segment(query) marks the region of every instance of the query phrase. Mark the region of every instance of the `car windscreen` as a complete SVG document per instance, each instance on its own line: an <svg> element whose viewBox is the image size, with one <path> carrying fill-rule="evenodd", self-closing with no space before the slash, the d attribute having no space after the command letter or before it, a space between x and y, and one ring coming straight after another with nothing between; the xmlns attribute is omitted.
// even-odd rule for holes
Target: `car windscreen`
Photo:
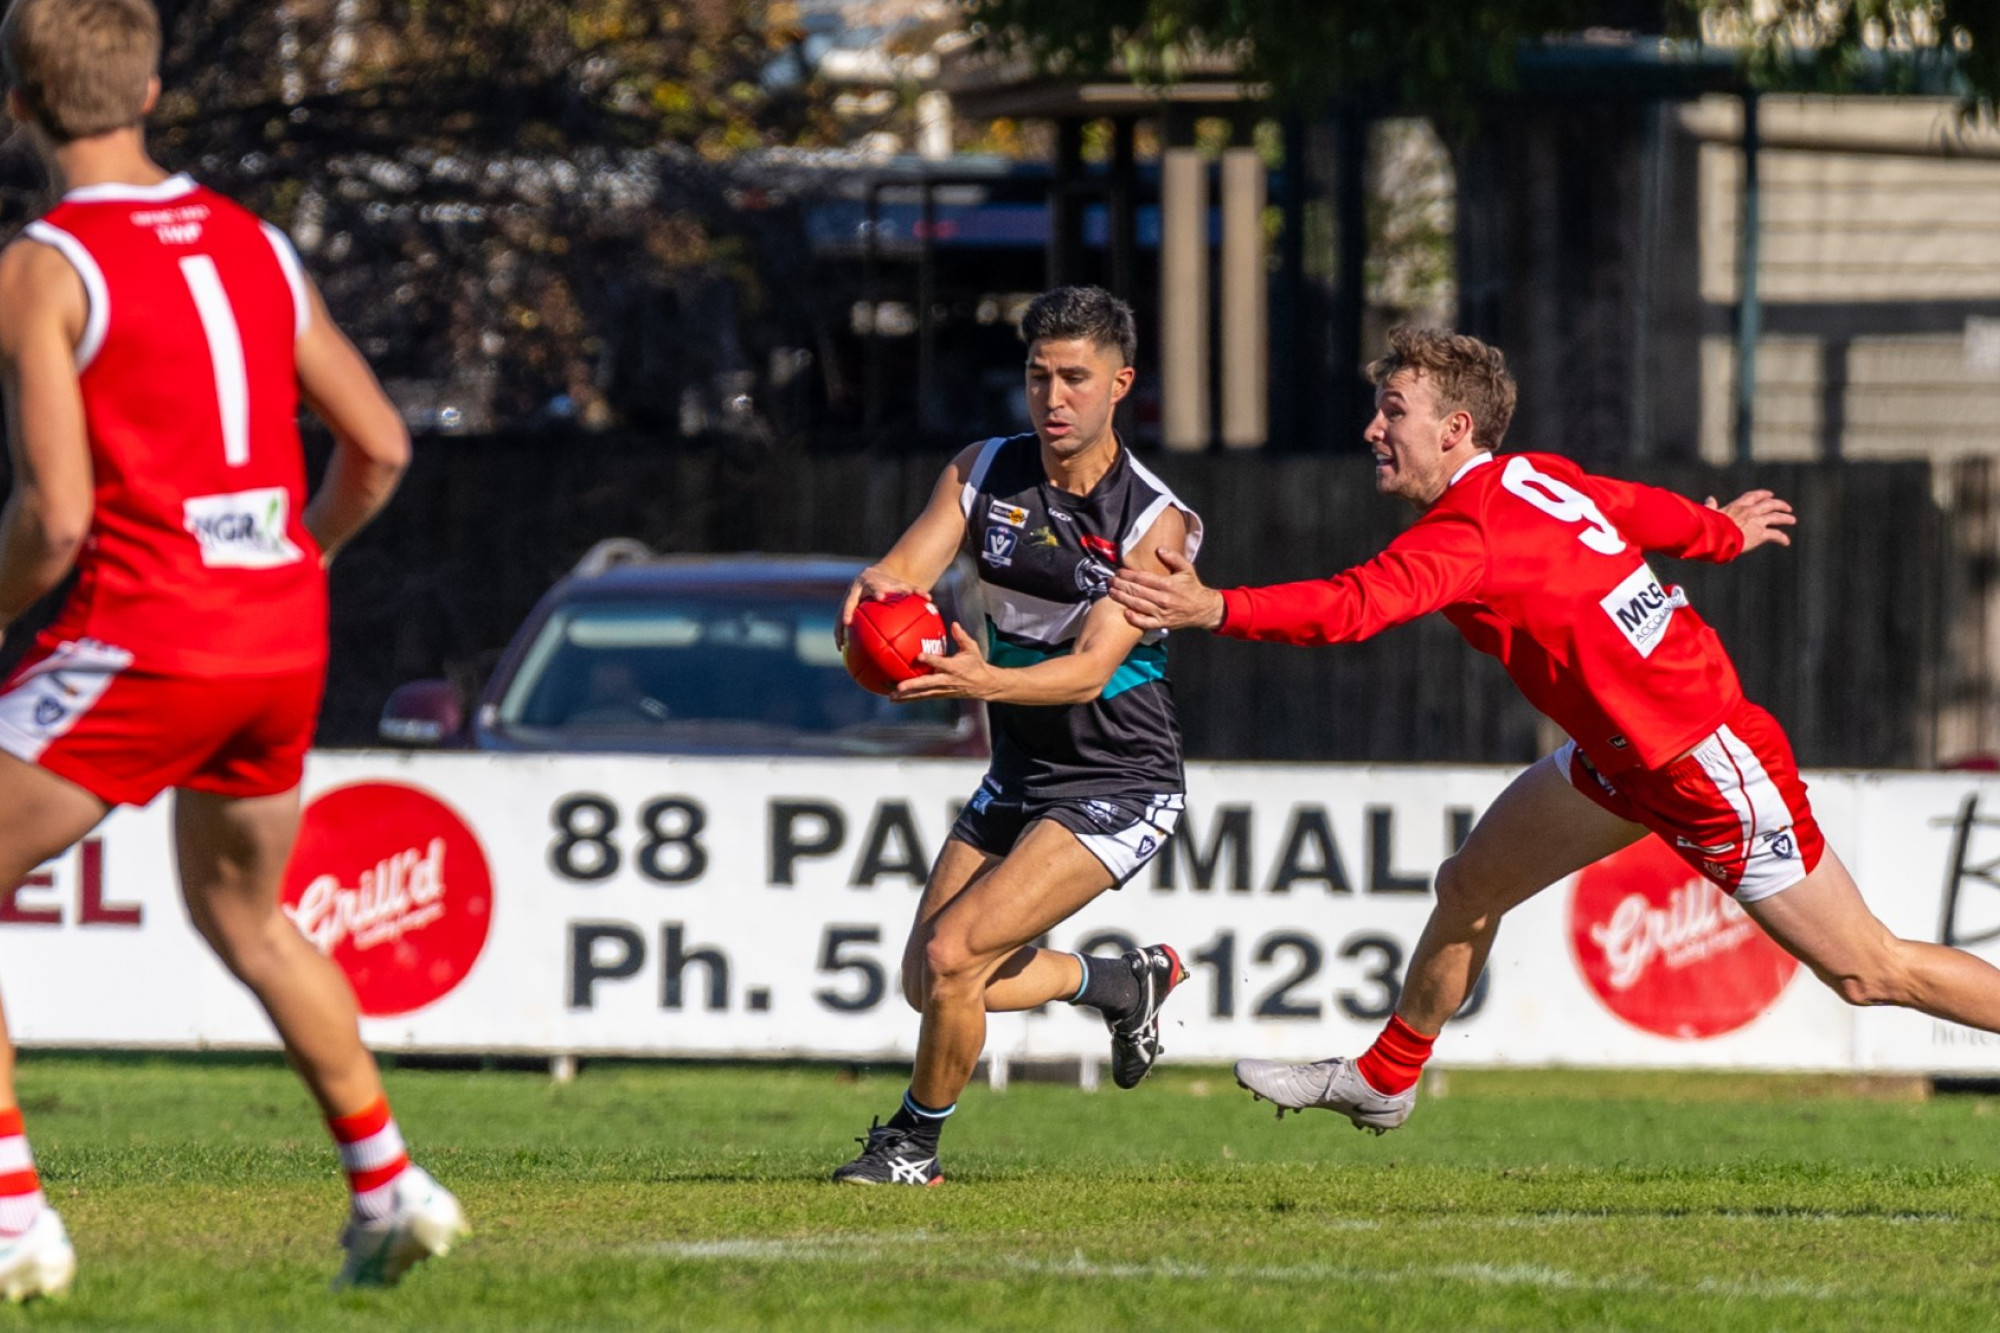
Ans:
<svg viewBox="0 0 2000 1333"><path fill-rule="evenodd" d="M831 598L731 595L577 602L557 608L542 627L500 697L498 722L505 727L651 734L717 724L814 735L879 735L884 728L937 730L955 727L960 712L950 700L896 704L862 690L845 672L833 635L837 603Z"/></svg>

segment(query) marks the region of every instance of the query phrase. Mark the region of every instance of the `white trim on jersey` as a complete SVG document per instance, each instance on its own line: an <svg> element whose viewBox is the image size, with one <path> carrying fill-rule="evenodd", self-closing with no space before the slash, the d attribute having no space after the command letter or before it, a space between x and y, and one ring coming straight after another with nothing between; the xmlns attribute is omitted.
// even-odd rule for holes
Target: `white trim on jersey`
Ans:
<svg viewBox="0 0 2000 1333"><path fill-rule="evenodd" d="M1447 489L1455 485L1463 478L1477 468L1495 461L1493 453L1489 451L1479 451L1457 468L1447 482Z"/></svg>
<svg viewBox="0 0 2000 1333"><path fill-rule="evenodd" d="M177 173L165 180L150 186L121 182L109 182L76 188L62 195L63 202L88 203L114 202L147 203L164 202L181 197L197 189L197 184L187 173Z"/></svg>
<svg viewBox="0 0 2000 1333"><path fill-rule="evenodd" d="M1150 507L1121 542L1121 554L1143 535L1157 519L1160 510L1166 502L1182 510L1187 522L1187 536L1183 552L1190 563L1195 560L1201 546L1205 530L1200 516L1187 505L1149 469L1140 462L1135 454L1129 459L1134 473L1161 495L1163 501Z"/></svg>
<svg viewBox="0 0 2000 1333"><path fill-rule="evenodd" d="M225 463L241 467L249 462L249 411L247 370L237 321L213 259L204 253L180 258L178 264L194 300L210 354L223 439Z"/></svg>
<svg viewBox="0 0 2000 1333"><path fill-rule="evenodd" d="M269 222L260 220L259 225L275 254L291 293L295 312L294 339L304 336L309 323L311 310L306 279L302 263L290 238L281 230Z"/></svg>
<svg viewBox="0 0 2000 1333"><path fill-rule="evenodd" d="M1006 443L1006 437L994 437L984 441L967 480L962 487L959 501L962 514L967 520L971 520L978 491L999 448Z"/></svg>
<svg viewBox="0 0 2000 1333"><path fill-rule="evenodd" d="M1068 643L1074 639L1083 621L1098 603L1089 600L1073 603L1062 603L1039 598L1011 589L994 589L1004 596L987 596L988 613L994 624L1001 632L1053 646Z"/></svg>
<svg viewBox="0 0 2000 1333"><path fill-rule="evenodd" d="M24 232L29 238L57 249L68 261L77 273L85 289L87 300L86 322L74 353L74 367L80 374L92 362L100 350L107 333L110 301L108 285L97 262L77 236L38 219L28 225Z"/></svg>

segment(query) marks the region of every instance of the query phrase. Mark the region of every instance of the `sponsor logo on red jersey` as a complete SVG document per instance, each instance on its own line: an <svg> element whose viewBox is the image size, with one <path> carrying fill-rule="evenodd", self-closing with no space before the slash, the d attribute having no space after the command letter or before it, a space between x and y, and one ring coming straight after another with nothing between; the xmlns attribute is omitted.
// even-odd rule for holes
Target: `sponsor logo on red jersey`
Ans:
<svg viewBox="0 0 2000 1333"><path fill-rule="evenodd" d="M284 910L306 937L341 966L353 984L363 1014L380 1017L413 1011L446 996L470 972L487 939L492 905L492 882L486 856L474 832L451 807L423 790L397 783L362 781L325 792L308 804L283 891Z"/></svg>
<svg viewBox="0 0 2000 1333"><path fill-rule="evenodd" d="M1638 1028L1671 1038L1702 1039L1733 1031L1753 1021L1774 1003L1797 971L1797 961L1768 939L1738 905L1655 838L1648 837L1577 875L1570 905L1570 941L1581 972L1593 992L1616 1016Z"/></svg>

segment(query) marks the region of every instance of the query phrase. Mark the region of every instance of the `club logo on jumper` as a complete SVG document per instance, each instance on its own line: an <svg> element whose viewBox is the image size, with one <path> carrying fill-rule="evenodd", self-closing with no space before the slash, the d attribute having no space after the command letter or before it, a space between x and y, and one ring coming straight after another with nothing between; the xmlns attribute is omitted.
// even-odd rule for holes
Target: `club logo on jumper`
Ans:
<svg viewBox="0 0 2000 1333"><path fill-rule="evenodd" d="M1007 527L990 526L985 529L982 558L986 564L996 567L1010 566L1017 545L1019 533Z"/></svg>
<svg viewBox="0 0 2000 1333"><path fill-rule="evenodd" d="M302 559L302 551L288 538L289 496L284 487L272 487L190 498L184 502L183 526L199 543L203 565L213 568L263 569L284 566Z"/></svg>
<svg viewBox="0 0 2000 1333"><path fill-rule="evenodd" d="M1675 610L1689 604L1683 588L1663 589L1650 569L1643 563L1600 602L1601 607L1642 657L1649 657L1665 636Z"/></svg>
<svg viewBox="0 0 2000 1333"><path fill-rule="evenodd" d="M1079 561L1075 569L1075 581L1080 592L1095 595L1107 592L1113 577L1113 571L1105 565L1093 559L1086 558Z"/></svg>
<svg viewBox="0 0 2000 1333"><path fill-rule="evenodd" d="M1028 514L1024 508L1005 504L996 500L991 502L987 516L989 521L1015 528L1024 528Z"/></svg>
<svg viewBox="0 0 2000 1333"><path fill-rule="evenodd" d="M1649 837L1583 870L1576 878L1570 905L1570 942L1581 973L1601 1002L1624 1022L1665 1037L1692 1040L1722 1035L1751 1023L1776 1001L1797 971L1797 962L1768 939L1734 901L1682 861L1660 839Z"/></svg>
<svg viewBox="0 0 2000 1333"><path fill-rule="evenodd" d="M478 838L453 809L425 791L397 783L361 782L327 791L308 804L283 892L284 910L303 934L346 971L365 1015L380 1016L411 1012L444 997L464 979L482 951L489 929L493 896L490 869Z"/></svg>

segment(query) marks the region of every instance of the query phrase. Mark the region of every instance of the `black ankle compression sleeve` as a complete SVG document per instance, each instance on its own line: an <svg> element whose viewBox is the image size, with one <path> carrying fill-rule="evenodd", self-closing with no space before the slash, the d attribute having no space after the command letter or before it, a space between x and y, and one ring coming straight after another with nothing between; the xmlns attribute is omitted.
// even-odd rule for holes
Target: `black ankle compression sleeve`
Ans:
<svg viewBox="0 0 2000 1333"><path fill-rule="evenodd" d="M1127 1014L1137 1006L1141 998L1138 981L1124 958L1077 954L1084 971L1083 985L1069 1003L1093 1007L1113 1016Z"/></svg>

